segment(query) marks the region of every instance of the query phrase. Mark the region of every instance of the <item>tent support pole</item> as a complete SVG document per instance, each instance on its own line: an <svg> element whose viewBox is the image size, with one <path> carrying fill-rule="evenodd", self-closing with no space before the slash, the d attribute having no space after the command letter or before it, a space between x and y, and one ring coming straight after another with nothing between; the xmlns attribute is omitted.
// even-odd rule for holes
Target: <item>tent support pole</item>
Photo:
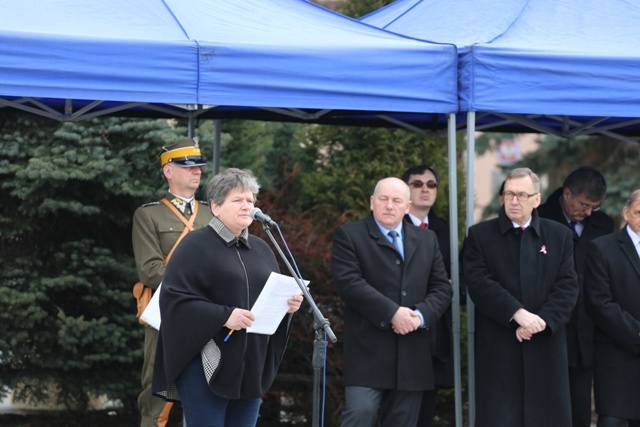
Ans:
<svg viewBox="0 0 640 427"><path fill-rule="evenodd" d="M460 345L460 304L458 231L457 170L456 116L455 112L448 115L448 144L449 198L450 202L449 209L450 243L451 265L451 277L453 284L452 321L454 369L455 415L456 423L456 427L462 427L462 389Z"/></svg>
<svg viewBox="0 0 640 427"><path fill-rule="evenodd" d="M474 222L475 200L475 138L475 112L471 111L467 113L467 157L466 180L467 184L466 191L466 231ZM470 427L475 427L475 358L474 351L475 329L475 311L473 303L467 292L466 295L467 324L468 380L467 382L468 386L469 411L468 415Z"/></svg>

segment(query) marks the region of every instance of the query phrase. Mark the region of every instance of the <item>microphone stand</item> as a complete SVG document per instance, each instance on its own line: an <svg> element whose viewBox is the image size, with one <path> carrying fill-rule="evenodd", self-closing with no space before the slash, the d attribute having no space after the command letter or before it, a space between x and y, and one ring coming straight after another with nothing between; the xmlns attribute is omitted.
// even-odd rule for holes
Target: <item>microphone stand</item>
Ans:
<svg viewBox="0 0 640 427"><path fill-rule="evenodd" d="M306 300L309 302L314 319L315 338L313 347L314 349L312 360L312 364L314 372L313 391L312 427L319 427L320 412L321 388L321 374L326 358L325 350L327 344L323 334L326 334L331 342L335 343L337 339L329 324L329 320L323 316L312 297L302 279L294 270L280 247L277 243L266 222L262 222L263 228L286 265L289 271L301 290Z"/></svg>

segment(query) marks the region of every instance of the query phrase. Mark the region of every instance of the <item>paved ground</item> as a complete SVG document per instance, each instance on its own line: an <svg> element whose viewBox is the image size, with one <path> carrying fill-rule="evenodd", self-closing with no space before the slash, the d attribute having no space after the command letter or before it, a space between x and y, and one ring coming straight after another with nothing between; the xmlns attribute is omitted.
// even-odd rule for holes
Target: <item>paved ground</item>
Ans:
<svg viewBox="0 0 640 427"><path fill-rule="evenodd" d="M0 399L0 414L21 414L25 412L15 407L11 404L11 393L3 399ZM591 425L592 427L596 427L595 418L594 416L594 421Z"/></svg>

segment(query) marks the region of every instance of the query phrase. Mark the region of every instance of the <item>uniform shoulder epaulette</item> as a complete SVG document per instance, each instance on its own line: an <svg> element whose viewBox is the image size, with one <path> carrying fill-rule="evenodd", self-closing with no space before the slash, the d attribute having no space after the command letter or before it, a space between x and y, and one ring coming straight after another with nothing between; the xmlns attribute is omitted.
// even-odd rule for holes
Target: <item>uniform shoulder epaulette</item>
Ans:
<svg viewBox="0 0 640 427"><path fill-rule="evenodd" d="M158 201L154 201L156 202L150 202L142 205L142 207L146 207L151 206L158 205L161 203Z"/></svg>

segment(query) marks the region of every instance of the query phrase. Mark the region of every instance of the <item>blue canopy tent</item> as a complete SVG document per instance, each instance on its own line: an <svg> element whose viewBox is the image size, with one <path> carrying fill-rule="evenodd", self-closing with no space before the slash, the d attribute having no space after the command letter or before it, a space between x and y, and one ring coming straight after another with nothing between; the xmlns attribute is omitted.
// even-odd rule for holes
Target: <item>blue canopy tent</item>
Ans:
<svg viewBox="0 0 640 427"><path fill-rule="evenodd" d="M17 2L5 2L0 19L0 107L14 108L63 121L79 120L104 115L187 118L191 122L197 118L240 118L386 126L406 126L420 131L449 129L449 149L455 151L454 121L458 106L457 85L457 50L452 44L434 44L391 33L356 21L302 0L150 0L143 2L124 0L24 0ZM457 194L455 169L450 178L450 196Z"/></svg>
<svg viewBox="0 0 640 427"><path fill-rule="evenodd" d="M640 80L640 36L634 27L640 16L640 5L630 0L615 0L605 3L588 0L577 6L569 0L511 0L500 2L493 0L399 0L364 17L360 21L397 33L434 42L456 44L459 54L459 95L461 112L476 112L476 129L521 132L530 130L566 137L598 133L623 140L637 142L632 136L640 135L640 92L631 90Z"/></svg>
<svg viewBox="0 0 640 427"><path fill-rule="evenodd" d="M633 136L640 135L640 90L635 90L640 84L640 35L636 28L640 18L640 5L630 0L614 0L607 2L584 0L580 4L567 0L511 0L498 2L493 0L399 0L362 18L363 22L401 34L424 40L456 44L459 52L459 91L460 111L467 112L467 182L472 184L474 173L474 130L533 131L568 137L597 133L626 141L639 142ZM468 304L470 389L473 393L473 304ZM467 185L467 226L473 224L474 185ZM474 401L470 394L471 425L473 425Z"/></svg>
<svg viewBox="0 0 640 427"><path fill-rule="evenodd" d="M44 1L27 0L23 2L5 2L0 19L0 107L12 107L60 120L71 120L130 109L143 104L164 103L196 104L197 100L198 79L197 60L197 44L187 38L179 24L159 2L133 2L125 0L114 0L109 2L64 0Z"/></svg>
<svg viewBox="0 0 640 427"><path fill-rule="evenodd" d="M238 106L356 110L372 111L451 112L456 110L454 98L456 73L450 45L426 45L407 38L401 38L343 17L311 4L296 1L246 0L240 2L168 0L168 5L191 39L198 41L200 78L199 103ZM414 81L413 91L403 80L403 75ZM426 92L423 96L415 97L415 90ZM441 72L445 75L434 80ZM424 60L428 67L420 65Z"/></svg>
<svg viewBox="0 0 640 427"><path fill-rule="evenodd" d="M8 106L62 120L75 120L102 114L152 116L274 119L276 115L292 121L347 121L350 116L395 126L392 114L401 113L433 127L432 115L457 111L457 54L454 46L428 43L389 33L300 0L242 0L231 2L219 0L154 0L146 2L83 0L27 0L5 4L0 19L0 107Z"/></svg>
<svg viewBox="0 0 640 427"><path fill-rule="evenodd" d="M597 117L639 118L640 114L640 91L631 89L640 85L640 35L636 29L640 18L640 4L631 0L614 0L603 2L584 0L576 8L576 3L568 0L549 1L527 1L525 7L505 33L494 40L475 44L467 62L461 66L470 69L470 74L461 75L461 105L465 110L520 114L573 115Z"/></svg>

